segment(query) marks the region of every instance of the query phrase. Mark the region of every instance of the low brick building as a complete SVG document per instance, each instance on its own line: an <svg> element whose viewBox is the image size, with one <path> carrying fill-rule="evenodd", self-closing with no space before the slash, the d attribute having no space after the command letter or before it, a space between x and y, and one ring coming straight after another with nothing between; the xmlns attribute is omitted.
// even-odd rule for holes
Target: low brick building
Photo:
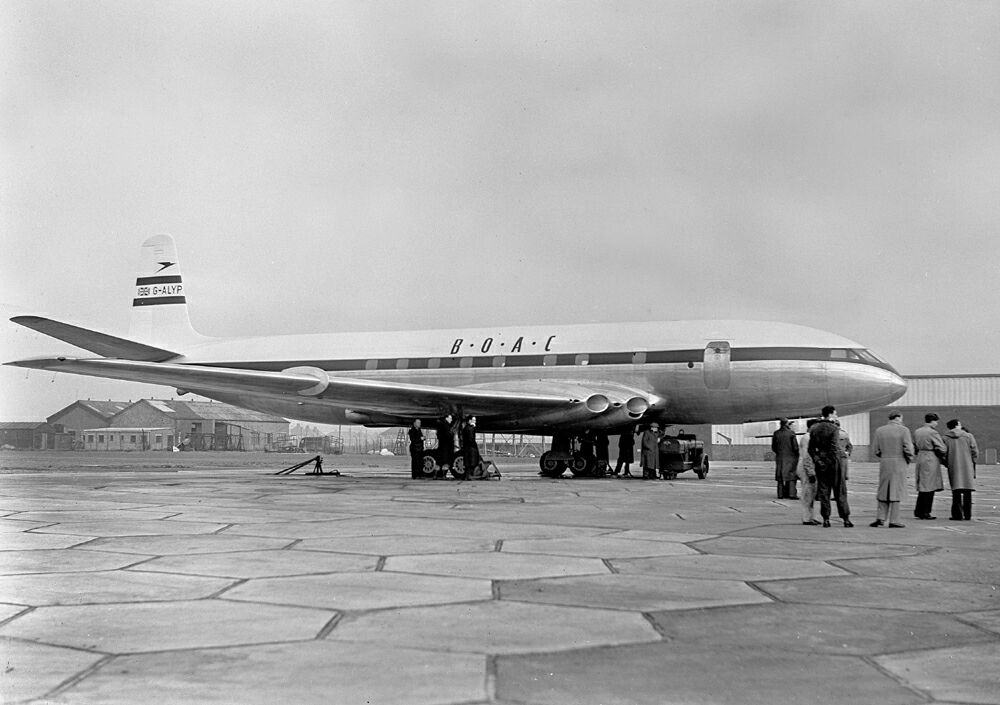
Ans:
<svg viewBox="0 0 1000 705"><path fill-rule="evenodd" d="M78 400L50 416L45 420L57 430L69 436L69 447L80 449L84 448L84 430L107 426L115 415L129 406L132 401L112 401Z"/></svg>
<svg viewBox="0 0 1000 705"><path fill-rule="evenodd" d="M30 422L0 422L0 447L7 447L19 450L31 450L58 449L59 439L59 434L56 428L46 422L32 421Z"/></svg>
<svg viewBox="0 0 1000 705"><path fill-rule="evenodd" d="M128 406L112 417L106 432L120 434L116 429L133 429L137 432L144 429L168 429L164 433L172 438L168 445L195 450L262 450L281 434L288 435L289 423L286 419L217 402L143 399ZM151 444L155 447L155 433Z"/></svg>

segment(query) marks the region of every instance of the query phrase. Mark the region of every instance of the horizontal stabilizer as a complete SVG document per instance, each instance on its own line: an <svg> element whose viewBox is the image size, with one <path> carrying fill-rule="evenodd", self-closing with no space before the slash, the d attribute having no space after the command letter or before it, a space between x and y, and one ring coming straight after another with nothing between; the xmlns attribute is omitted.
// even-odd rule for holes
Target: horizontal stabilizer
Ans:
<svg viewBox="0 0 1000 705"><path fill-rule="evenodd" d="M37 316L18 316L10 319L11 321L104 357L140 361L159 362L178 357L179 353L170 351L68 324Z"/></svg>

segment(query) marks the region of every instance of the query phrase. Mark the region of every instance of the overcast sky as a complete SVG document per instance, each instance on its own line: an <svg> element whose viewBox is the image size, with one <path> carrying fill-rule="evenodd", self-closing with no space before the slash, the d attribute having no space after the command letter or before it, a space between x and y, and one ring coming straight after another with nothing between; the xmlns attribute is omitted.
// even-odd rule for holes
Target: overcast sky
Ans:
<svg viewBox="0 0 1000 705"><path fill-rule="evenodd" d="M69 349L6 321L11 314L40 314L125 335L139 244L152 234L170 232L178 244L193 323L212 336L714 317L780 320L829 330L865 344L907 374L1000 373L997 289L1000 243L1000 2L501 2L60 2L0 1L0 305L3 361ZM79 397L126 399L170 390L0 367L0 419L41 419Z"/></svg>

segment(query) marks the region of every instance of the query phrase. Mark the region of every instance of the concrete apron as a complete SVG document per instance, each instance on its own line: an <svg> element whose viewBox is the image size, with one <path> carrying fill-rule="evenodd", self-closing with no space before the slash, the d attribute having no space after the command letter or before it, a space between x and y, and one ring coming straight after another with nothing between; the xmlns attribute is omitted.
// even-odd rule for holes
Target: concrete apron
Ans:
<svg viewBox="0 0 1000 705"><path fill-rule="evenodd" d="M982 471L971 522L909 521L906 529L869 529L874 513L875 466L853 463L850 488L856 528L803 526L799 502L773 499L773 467L766 463L714 464L708 480L682 476L674 481L541 479L531 464L501 464L504 479L490 482L411 481L406 467L373 467L370 460L337 466L343 477L271 476L259 468L81 469L79 454L60 454L53 470L4 474L0 488L0 703L453 703L624 703L796 703L812 701L820 692L833 702L922 703L929 702L1000 703L1000 480Z"/></svg>

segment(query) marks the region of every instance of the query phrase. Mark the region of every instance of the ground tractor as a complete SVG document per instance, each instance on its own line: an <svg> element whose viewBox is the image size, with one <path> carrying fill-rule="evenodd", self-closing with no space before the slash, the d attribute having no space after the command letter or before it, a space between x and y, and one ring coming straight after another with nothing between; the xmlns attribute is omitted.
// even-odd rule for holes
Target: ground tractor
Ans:
<svg viewBox="0 0 1000 705"><path fill-rule="evenodd" d="M675 437L664 435L659 444L660 466L660 475L665 479L675 479L678 473L693 470L699 479L704 479L709 471L709 460L705 453L704 442L697 440L695 435L682 433Z"/></svg>

